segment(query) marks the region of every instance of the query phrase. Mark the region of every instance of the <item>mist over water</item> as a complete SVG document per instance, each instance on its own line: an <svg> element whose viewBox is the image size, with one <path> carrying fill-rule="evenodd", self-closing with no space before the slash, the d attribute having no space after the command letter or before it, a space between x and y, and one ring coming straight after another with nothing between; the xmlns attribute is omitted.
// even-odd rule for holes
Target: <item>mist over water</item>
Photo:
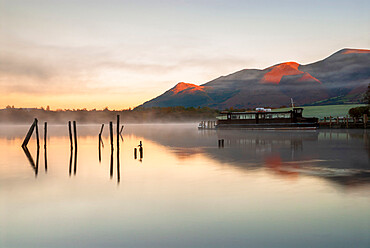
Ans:
<svg viewBox="0 0 370 248"><path fill-rule="evenodd" d="M342 130L294 131L198 130L196 124L127 124L124 128L118 151L116 129L114 125L114 149L111 153L109 130L106 124L102 136L101 159L99 163L99 125L77 125L78 145L76 166L71 152L67 125L48 125L47 149L45 155L42 125L39 125L40 145L38 160L35 137L31 138L28 148L37 170L30 162L21 146L29 125L0 125L0 247L369 247L370 209L370 134L365 130ZM134 158L134 148L139 149L140 140L143 148L142 159L139 152ZM220 139L224 139L225 147L217 147Z"/></svg>

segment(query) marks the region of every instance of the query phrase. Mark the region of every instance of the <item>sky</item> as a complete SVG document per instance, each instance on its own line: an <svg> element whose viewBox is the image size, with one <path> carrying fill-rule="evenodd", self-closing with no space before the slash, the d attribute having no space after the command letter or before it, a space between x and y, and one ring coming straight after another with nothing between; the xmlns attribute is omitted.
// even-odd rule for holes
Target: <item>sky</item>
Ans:
<svg viewBox="0 0 370 248"><path fill-rule="evenodd" d="M124 109L135 107L161 94L181 82L193 83L199 85L223 75L227 75L239 70L255 68L262 69L278 63L290 61L306 64L320 60L343 48L370 48L370 0L243 0L132 0L0 0L0 108L10 105L17 107L45 107L49 105L51 109L95 108Z"/></svg>

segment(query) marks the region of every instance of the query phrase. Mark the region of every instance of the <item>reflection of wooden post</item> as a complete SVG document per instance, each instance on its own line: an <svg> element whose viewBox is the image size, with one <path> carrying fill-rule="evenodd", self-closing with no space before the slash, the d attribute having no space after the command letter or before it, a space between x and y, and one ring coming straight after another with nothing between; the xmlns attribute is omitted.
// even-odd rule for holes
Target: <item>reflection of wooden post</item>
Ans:
<svg viewBox="0 0 370 248"><path fill-rule="evenodd" d="M367 118L367 114L364 114L363 117L364 128L366 129L368 119Z"/></svg>
<svg viewBox="0 0 370 248"><path fill-rule="evenodd" d="M140 159L144 158L143 157L143 149L144 148L140 147L139 148Z"/></svg>

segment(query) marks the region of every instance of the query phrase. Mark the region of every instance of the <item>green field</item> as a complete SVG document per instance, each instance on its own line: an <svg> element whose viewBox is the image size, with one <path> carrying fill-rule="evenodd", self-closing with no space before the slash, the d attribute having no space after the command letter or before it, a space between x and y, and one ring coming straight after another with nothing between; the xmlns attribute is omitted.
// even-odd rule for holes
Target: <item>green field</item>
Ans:
<svg viewBox="0 0 370 248"><path fill-rule="evenodd" d="M335 105L315 106L306 106L302 108L304 108L303 115L305 117L316 117L321 118L329 116L337 117L335 116L344 116L348 115L348 110L355 107L366 106L366 104L349 104L347 105ZM278 109L274 109L273 111L286 111L292 109L290 108L282 108Z"/></svg>

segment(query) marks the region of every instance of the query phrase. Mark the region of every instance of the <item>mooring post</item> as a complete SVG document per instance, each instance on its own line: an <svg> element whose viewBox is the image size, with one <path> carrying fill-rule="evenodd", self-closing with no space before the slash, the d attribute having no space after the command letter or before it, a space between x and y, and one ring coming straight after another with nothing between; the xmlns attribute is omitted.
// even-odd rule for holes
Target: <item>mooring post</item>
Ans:
<svg viewBox="0 0 370 248"><path fill-rule="evenodd" d="M27 133L25 138L22 144L22 147L28 146L27 145L31 137L36 124L35 123L35 119L31 126L28 132Z"/></svg>
<svg viewBox="0 0 370 248"><path fill-rule="evenodd" d="M45 171L47 171L47 122L44 122L44 157L45 167Z"/></svg>
<svg viewBox="0 0 370 248"><path fill-rule="evenodd" d="M44 122L44 148L46 148L47 142L47 122Z"/></svg>
<svg viewBox="0 0 370 248"><path fill-rule="evenodd" d="M346 127L348 130L348 114L346 117Z"/></svg>
<svg viewBox="0 0 370 248"><path fill-rule="evenodd" d="M73 127L74 135L74 139L75 153L77 150L77 132L76 121L73 121Z"/></svg>
<svg viewBox="0 0 370 248"><path fill-rule="evenodd" d="M39 137L38 126L38 121L35 117L35 127L36 133L37 143L37 147L40 147Z"/></svg>
<svg viewBox="0 0 370 248"><path fill-rule="evenodd" d="M113 124L111 121L109 124L110 132L110 137L111 149L113 152Z"/></svg>
<svg viewBox="0 0 370 248"><path fill-rule="evenodd" d="M73 148L72 133L71 121L68 121L69 132L70 144L70 149L72 152Z"/></svg>
<svg viewBox="0 0 370 248"><path fill-rule="evenodd" d="M74 174L76 174L77 168L77 146L78 148L77 143L77 132L76 121L73 121L73 125L74 137L74 144L75 148L74 153L75 157L74 158Z"/></svg>
<svg viewBox="0 0 370 248"><path fill-rule="evenodd" d="M137 159L137 148L134 148L134 159Z"/></svg>
<svg viewBox="0 0 370 248"><path fill-rule="evenodd" d="M120 134L119 135L120 121L120 117L121 116L117 115L117 125L116 129L117 147L117 183L119 183L120 179L120 159L119 154L120 156L119 138Z"/></svg>
<svg viewBox="0 0 370 248"><path fill-rule="evenodd" d="M332 124L331 119L333 117L329 116L329 126L331 129L331 122Z"/></svg>
<svg viewBox="0 0 370 248"><path fill-rule="evenodd" d="M116 134L117 138L116 136L117 140L117 157L119 154L119 135L120 121L120 117L121 116L117 115L117 121Z"/></svg>
<svg viewBox="0 0 370 248"><path fill-rule="evenodd" d="M142 142L141 140L139 144L139 148L140 162L142 160L143 156L143 151Z"/></svg>

